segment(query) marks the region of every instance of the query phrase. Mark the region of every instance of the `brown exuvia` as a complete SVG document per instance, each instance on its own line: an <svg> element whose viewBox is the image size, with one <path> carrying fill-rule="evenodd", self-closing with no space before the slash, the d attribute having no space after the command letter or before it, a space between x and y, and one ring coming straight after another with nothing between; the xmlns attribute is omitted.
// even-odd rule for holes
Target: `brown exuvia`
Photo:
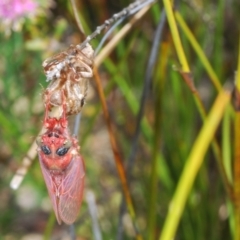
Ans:
<svg viewBox="0 0 240 240"><path fill-rule="evenodd" d="M66 102L66 114L69 115L76 114L80 112L84 104L88 86L88 79L93 76L93 60L94 52L90 44L87 44L84 48L80 50L79 46L70 46L67 50L60 53L51 58L47 59L43 63L44 70L47 77L47 81L50 81L50 83L44 92L43 96L45 104L49 100L48 104L50 108L54 106L62 106L62 92L65 96Z"/></svg>

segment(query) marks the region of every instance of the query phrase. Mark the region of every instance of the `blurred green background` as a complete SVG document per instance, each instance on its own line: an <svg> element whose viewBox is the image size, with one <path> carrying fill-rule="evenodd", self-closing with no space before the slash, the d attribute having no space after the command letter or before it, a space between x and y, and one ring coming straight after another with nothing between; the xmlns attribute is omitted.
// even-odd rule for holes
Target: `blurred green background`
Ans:
<svg viewBox="0 0 240 240"><path fill-rule="evenodd" d="M37 158L30 167L21 186L15 191L10 188L10 181L41 128L44 108L41 96L42 91L47 85L41 63L48 57L65 49L71 44L79 44L82 40L74 16L70 1L57 1L31 0L26 1L8 0L9 8L0 2L0 159L0 239L70 239L67 226L58 226L53 215L50 202ZM164 30L148 96L144 108L144 120L142 121L138 146L129 180L129 186L136 215L136 222L143 239L160 239L161 234L171 201L182 173L186 161L203 124L192 93L179 72L181 68L175 49L170 29L166 23ZM114 132L123 162L128 170L127 160L130 154L134 135L147 66L156 28L160 19L163 8L162 0L157 2L133 27L131 31L120 41L110 55L104 59L99 68L99 72L104 90ZM103 239L134 239L135 235L130 215L125 211L122 220L123 234L118 235L122 189L114 160L104 117L94 80L90 80L86 106L83 110L79 135L80 151L85 160L86 172L85 192L90 191L94 193L98 210L98 220ZM214 152L209 148L189 194L177 230L175 239L192 240L203 240L238 239L240 229L236 215L239 209L240 196L228 194L223 184L223 180ZM240 4L238 0L226 1L222 0L216 1L187 0L178 2L176 9L189 27L223 86L227 82L233 83L238 63L240 15ZM178 25L184 51L191 70L195 85L207 113L215 100L218 92L212 83L202 60L192 46L187 35ZM235 112L230 110L224 116L224 120L215 135L216 142L220 147L221 156L230 190L233 194L238 179L232 170L238 160L233 152L238 143L236 139ZM130 1L76 0L79 15L88 35L114 14L128 5ZM95 239L85 197L75 227L77 239ZM25 10L22 15L13 15L14 5L25 1ZM95 49L103 36L103 33L91 42ZM127 23L128 19L115 30L113 36ZM152 217L154 212L154 223L150 224ZM151 178L156 173L156 179Z"/></svg>

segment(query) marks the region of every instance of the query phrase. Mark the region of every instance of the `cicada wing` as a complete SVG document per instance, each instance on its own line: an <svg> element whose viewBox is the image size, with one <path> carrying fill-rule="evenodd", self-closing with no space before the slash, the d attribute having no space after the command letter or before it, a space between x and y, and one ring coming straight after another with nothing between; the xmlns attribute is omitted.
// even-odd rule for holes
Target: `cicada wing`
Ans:
<svg viewBox="0 0 240 240"><path fill-rule="evenodd" d="M53 181L50 173L45 167L42 162L40 154L39 155L39 160L43 176L44 176L45 183L47 187L48 191L52 204L57 220L60 225L62 223L61 219L59 215L58 208L58 200L59 200L56 194L57 189Z"/></svg>
<svg viewBox="0 0 240 240"><path fill-rule="evenodd" d="M69 170L62 183L62 188L61 195L59 201L59 214L61 219L67 224L71 224L76 220L82 200L83 194L84 182L85 170L82 157L78 155L79 156L75 156L72 160L72 163Z"/></svg>

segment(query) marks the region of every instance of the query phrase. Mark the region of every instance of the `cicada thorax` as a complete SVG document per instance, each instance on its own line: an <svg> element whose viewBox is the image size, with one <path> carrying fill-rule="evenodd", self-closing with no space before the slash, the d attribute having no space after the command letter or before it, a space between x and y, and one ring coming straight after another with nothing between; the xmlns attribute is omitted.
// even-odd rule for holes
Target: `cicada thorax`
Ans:
<svg viewBox="0 0 240 240"><path fill-rule="evenodd" d="M66 114L68 115L75 114L81 111L82 107L84 104L87 92L88 84L88 79L93 76L93 54L94 52L91 46L87 43L86 47L81 50L76 46L70 46L66 51L59 54L52 58L46 60L43 64L44 70L47 76L47 80L51 81L49 85L45 91L44 90L43 96L45 103L48 101L50 95L49 107L58 106L62 106L62 98L61 94L64 93L66 101Z"/></svg>

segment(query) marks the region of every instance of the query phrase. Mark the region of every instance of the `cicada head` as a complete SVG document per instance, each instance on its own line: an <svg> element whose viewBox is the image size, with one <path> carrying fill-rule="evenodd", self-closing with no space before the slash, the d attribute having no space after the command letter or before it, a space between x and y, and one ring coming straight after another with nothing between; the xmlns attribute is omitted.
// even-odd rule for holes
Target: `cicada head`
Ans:
<svg viewBox="0 0 240 240"><path fill-rule="evenodd" d="M78 147L76 145L76 140L73 141L72 138L68 137L68 138L63 135L60 134L56 131L47 131L46 133L42 135L37 139L38 149L39 156L43 164L46 168L46 169L63 171L67 168L70 163L73 156L77 154Z"/></svg>

